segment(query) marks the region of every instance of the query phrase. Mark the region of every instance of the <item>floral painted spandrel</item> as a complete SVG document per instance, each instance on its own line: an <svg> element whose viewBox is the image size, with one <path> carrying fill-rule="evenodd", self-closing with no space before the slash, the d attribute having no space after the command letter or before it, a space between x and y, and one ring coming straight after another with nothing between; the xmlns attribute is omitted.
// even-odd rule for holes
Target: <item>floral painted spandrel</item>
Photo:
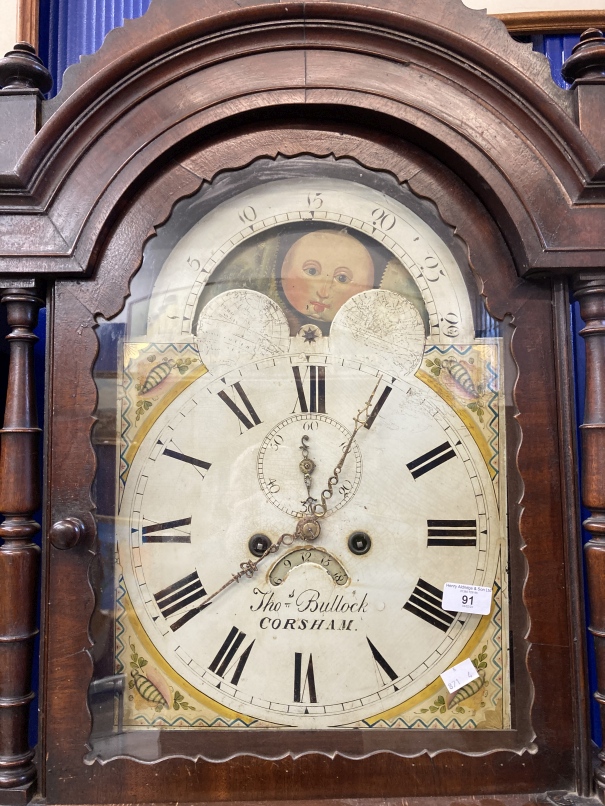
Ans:
<svg viewBox="0 0 605 806"><path fill-rule="evenodd" d="M472 433L483 455L492 477L497 496L500 492L498 488L498 474L504 443L504 410L501 350L500 340L478 341L471 344L446 346L432 345L426 348L422 364L417 376L439 394L458 414Z"/></svg>
<svg viewBox="0 0 605 806"><path fill-rule="evenodd" d="M121 451L120 478L123 486L138 445L153 423L170 402L176 398L191 382L207 371L200 357L196 343L169 344L134 342L126 342L124 346L120 418Z"/></svg>

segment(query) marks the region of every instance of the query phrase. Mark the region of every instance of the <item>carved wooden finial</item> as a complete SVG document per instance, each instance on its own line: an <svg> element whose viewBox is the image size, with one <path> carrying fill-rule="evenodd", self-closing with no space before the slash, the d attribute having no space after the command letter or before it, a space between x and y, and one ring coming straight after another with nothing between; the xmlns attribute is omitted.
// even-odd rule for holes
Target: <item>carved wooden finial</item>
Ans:
<svg viewBox="0 0 605 806"><path fill-rule="evenodd" d="M605 81L605 36L601 30L594 28L589 28L581 34L580 41L574 46L571 56L563 63L562 74L565 80L570 83L578 81L585 83L596 81Z"/></svg>
<svg viewBox="0 0 605 806"><path fill-rule="evenodd" d="M37 89L43 94L49 92L52 87L53 81L50 73L36 53L34 48L30 43L20 42L0 60L0 87L5 90L19 91Z"/></svg>

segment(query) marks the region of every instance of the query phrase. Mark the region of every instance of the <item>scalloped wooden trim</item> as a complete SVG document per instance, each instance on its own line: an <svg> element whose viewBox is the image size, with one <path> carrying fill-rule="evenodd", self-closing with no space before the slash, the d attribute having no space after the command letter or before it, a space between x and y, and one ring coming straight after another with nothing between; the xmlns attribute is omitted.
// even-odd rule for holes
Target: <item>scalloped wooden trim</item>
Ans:
<svg viewBox="0 0 605 806"><path fill-rule="evenodd" d="M600 27L605 26L605 10L590 10L578 11L567 10L563 11L542 11L490 14L486 16L495 18L503 22L510 34L555 33L562 34L580 32L590 27ZM19 0L17 11L17 40L28 42L38 49L39 41L39 0Z"/></svg>
<svg viewBox="0 0 605 806"><path fill-rule="evenodd" d="M578 11L566 10L564 11L543 11L489 14L487 16L497 19L504 23L510 34L566 34L580 32L590 27L600 28L605 26L605 10L590 10ZM17 41L30 42L38 51L39 41L39 0L18 0L17 13L17 28L16 35Z"/></svg>
<svg viewBox="0 0 605 806"><path fill-rule="evenodd" d="M511 34L552 34L556 33L565 34L580 32L590 27L600 28L605 26L605 10L586 10L580 11L567 10L563 11L540 11L490 14L486 16L499 19ZM17 13L17 41L29 42L38 50L39 40L39 0L18 0Z"/></svg>

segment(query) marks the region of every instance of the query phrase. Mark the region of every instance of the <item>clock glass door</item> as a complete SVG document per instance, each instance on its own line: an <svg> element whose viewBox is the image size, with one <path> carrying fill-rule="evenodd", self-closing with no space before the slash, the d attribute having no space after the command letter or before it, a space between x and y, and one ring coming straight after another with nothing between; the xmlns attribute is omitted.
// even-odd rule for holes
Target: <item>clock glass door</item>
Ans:
<svg viewBox="0 0 605 806"><path fill-rule="evenodd" d="M94 720L88 762L124 755L149 762L173 754L222 759L245 751L272 758L311 750L360 756L385 749L402 755L449 748L478 753L527 747L531 732L525 709L525 615L519 594L525 573L515 526L518 514L506 491L517 438L510 401L515 375L510 348L512 327L489 314L464 243L429 199L420 198L386 172L372 171L352 161L303 157L258 161L242 170L226 172L177 205L147 246L122 314L97 326L100 349L94 373L100 398L93 437L98 461L95 494L98 527L97 606L92 624L95 670L88 696Z"/></svg>

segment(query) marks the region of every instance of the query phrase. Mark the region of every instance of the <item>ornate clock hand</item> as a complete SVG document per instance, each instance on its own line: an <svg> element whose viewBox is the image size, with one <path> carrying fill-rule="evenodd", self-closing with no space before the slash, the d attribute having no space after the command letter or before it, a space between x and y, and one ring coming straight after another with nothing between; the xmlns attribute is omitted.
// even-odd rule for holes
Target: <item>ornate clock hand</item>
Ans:
<svg viewBox="0 0 605 806"><path fill-rule="evenodd" d="M304 476L304 480L307 491L307 499L301 503L306 507L308 514L313 515L313 507L317 502L310 494L312 481L311 476L316 466L314 461L308 457L309 452L308 447L309 439L309 435L302 435L300 449L303 454L303 459L299 462L299 467Z"/></svg>
<svg viewBox="0 0 605 806"><path fill-rule="evenodd" d="M339 476L347 456L351 449L354 439L358 432L368 421L370 414L369 410L374 397L382 380L382 376L380 376L371 394L366 402L359 410L354 418L355 427L350 437L339 461L333 471L333 475L327 480L328 487L321 492L321 504L315 504L312 509L313 514L317 517L324 517L327 511L327 501L333 496L333 488L338 482Z"/></svg>
<svg viewBox="0 0 605 806"><path fill-rule="evenodd" d="M315 468L315 464L313 460L309 459L308 455L309 453L308 447L309 439L309 435L302 435L300 449L303 454L303 458L299 464L300 469L304 475L304 480L308 491L310 491L311 481L311 475Z"/></svg>
<svg viewBox="0 0 605 806"><path fill-rule="evenodd" d="M176 631L204 609L211 605L217 596L234 583L238 583L242 577L251 578L257 571L262 560L270 554L277 552L282 545L290 546L296 538L306 541L314 541L319 536L321 529L316 516L308 515L298 521L294 534L282 534L276 542L270 545L260 557L255 561L248 560L240 564L240 570L231 576L223 585L210 595L199 605L186 612L170 626L172 631Z"/></svg>

